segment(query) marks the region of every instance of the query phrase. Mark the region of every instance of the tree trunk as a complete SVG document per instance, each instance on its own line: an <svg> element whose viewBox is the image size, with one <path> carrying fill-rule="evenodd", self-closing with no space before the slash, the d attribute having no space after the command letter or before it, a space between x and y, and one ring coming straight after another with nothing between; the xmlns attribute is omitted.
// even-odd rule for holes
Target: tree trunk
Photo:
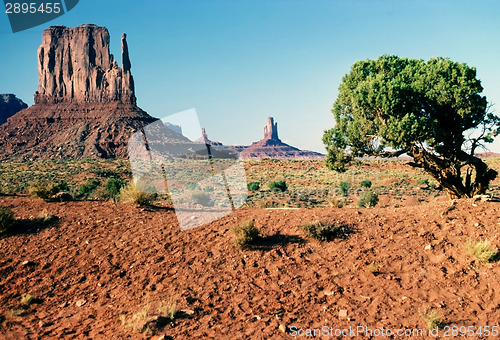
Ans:
<svg viewBox="0 0 500 340"><path fill-rule="evenodd" d="M413 157L414 161L409 163L411 166L422 168L432 176L445 190L451 198L470 198L477 195L486 193L490 182L495 179L498 173L494 170L488 168L487 164L477 157L469 155L461 150L457 161L453 161L441 158L415 146L410 149L409 154ZM466 170L465 184L462 177L461 171L464 166L473 166L475 174L474 182L472 180L472 172L470 168Z"/></svg>

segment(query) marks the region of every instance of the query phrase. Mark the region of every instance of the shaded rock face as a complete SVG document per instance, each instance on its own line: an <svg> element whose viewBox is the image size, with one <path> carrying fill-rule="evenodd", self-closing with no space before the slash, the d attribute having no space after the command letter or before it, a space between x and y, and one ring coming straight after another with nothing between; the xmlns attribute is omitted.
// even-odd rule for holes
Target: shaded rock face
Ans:
<svg viewBox="0 0 500 340"><path fill-rule="evenodd" d="M264 139L268 140L270 139L278 141L280 141L278 137L277 123L275 123L273 118L268 116L266 125L264 128Z"/></svg>
<svg viewBox="0 0 500 340"><path fill-rule="evenodd" d="M38 66L39 82L37 91L34 98L35 104L47 104L63 102L107 102L118 101L132 104L136 103L133 78L130 71L131 67L125 33L122 37L122 68L120 68L109 51L110 37L107 28L94 25L83 25L73 28L62 26L52 26L43 31L42 43L38 50Z"/></svg>
<svg viewBox="0 0 500 340"><path fill-rule="evenodd" d="M28 107L28 105L21 100L17 98L14 94L0 94L0 125L6 123L8 118L12 116L19 111Z"/></svg>
<svg viewBox="0 0 500 340"><path fill-rule="evenodd" d="M120 69L109 52L109 34L106 28L93 25L83 25L75 28L60 26L50 27L43 32L42 44L38 50L39 87L35 94L35 105L20 111L14 115L4 124L0 126L0 159L16 161L48 159L83 158L126 158L128 154L128 139L136 131L157 120L136 106L133 78L130 72L131 66L126 39L126 35L122 35L122 51L123 65Z"/></svg>

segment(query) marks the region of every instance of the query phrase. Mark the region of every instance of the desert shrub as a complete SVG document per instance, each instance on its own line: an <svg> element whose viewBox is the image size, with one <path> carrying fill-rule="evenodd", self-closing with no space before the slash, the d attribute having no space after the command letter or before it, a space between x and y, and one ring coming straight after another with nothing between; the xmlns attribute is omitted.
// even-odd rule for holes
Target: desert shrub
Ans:
<svg viewBox="0 0 500 340"><path fill-rule="evenodd" d="M366 268L367 271L375 275L381 274L380 273L380 262L373 261L367 265Z"/></svg>
<svg viewBox="0 0 500 340"><path fill-rule="evenodd" d="M20 300L21 305L26 306L26 307L30 305L34 302L34 298L30 294L26 294L22 296Z"/></svg>
<svg viewBox="0 0 500 340"><path fill-rule="evenodd" d="M28 192L30 197L35 198L48 199L59 191L57 187L57 185L53 185L46 182L38 181L37 182L33 182L29 184Z"/></svg>
<svg viewBox="0 0 500 340"><path fill-rule="evenodd" d="M442 327L445 325L441 318L436 310L432 308L429 308L423 312L421 315L422 319L423 318L426 325L427 329L433 329L437 327Z"/></svg>
<svg viewBox="0 0 500 340"><path fill-rule="evenodd" d="M214 206L214 203L209 193L197 190L185 190L179 197L181 202L185 203L203 205L201 206L210 207Z"/></svg>
<svg viewBox="0 0 500 340"><path fill-rule="evenodd" d="M239 249L247 249L251 247L255 243L259 236L259 230L255 226L253 220L247 220L238 225L233 226L231 230L234 236L234 242L235 246Z"/></svg>
<svg viewBox="0 0 500 340"><path fill-rule="evenodd" d="M247 185L247 189L250 191L254 192L259 190L260 188L260 183L258 182L249 182Z"/></svg>
<svg viewBox="0 0 500 340"><path fill-rule="evenodd" d="M287 185L285 181L283 180L279 180L270 183L269 186L270 191L275 192L285 192L287 189Z"/></svg>
<svg viewBox="0 0 500 340"><path fill-rule="evenodd" d="M372 184L373 183L369 180L364 180L360 182L360 187L365 188L371 188Z"/></svg>
<svg viewBox="0 0 500 340"><path fill-rule="evenodd" d="M104 168L105 169L98 169L94 171L95 174L100 177L109 178L117 177L117 173L114 171L113 170Z"/></svg>
<svg viewBox="0 0 500 340"><path fill-rule="evenodd" d="M425 185L429 186L429 180L427 179L421 179L417 180L416 184L419 185Z"/></svg>
<svg viewBox="0 0 500 340"><path fill-rule="evenodd" d="M370 190L362 193L358 202L358 206L362 208L373 207L377 205L379 200L377 194Z"/></svg>
<svg viewBox="0 0 500 340"><path fill-rule="evenodd" d="M476 243L471 242L469 239L466 243L466 247L469 255L483 262L492 262L497 255L497 252L492 249L491 245L489 240L485 240L479 241Z"/></svg>
<svg viewBox="0 0 500 340"><path fill-rule="evenodd" d="M55 190L57 190L57 192L66 192L70 191L69 185L68 185L66 181L61 181L60 183L55 186Z"/></svg>
<svg viewBox="0 0 500 340"><path fill-rule="evenodd" d="M343 230L345 227L345 225L339 225L332 223L319 220L309 224L305 224L300 227L306 233L307 237L313 238L322 241L330 241L336 238L343 236Z"/></svg>
<svg viewBox="0 0 500 340"><path fill-rule="evenodd" d="M159 306L155 312L148 304L138 311L130 315L125 314L121 314L119 318L123 326L127 328L144 334L149 336L154 335L166 326L168 322L174 320L177 313L176 303L170 301Z"/></svg>
<svg viewBox="0 0 500 340"><path fill-rule="evenodd" d="M6 233L10 231L13 227L15 222L14 215L11 209L7 207L1 206L0 207L0 234Z"/></svg>
<svg viewBox="0 0 500 340"><path fill-rule="evenodd" d="M97 179L91 179L88 183L81 185L79 189L79 194L84 197L87 198L101 185L101 182Z"/></svg>
<svg viewBox="0 0 500 340"><path fill-rule="evenodd" d="M116 202L119 196L121 189L125 186L127 182L125 180L113 178L110 178L107 182L105 186L105 192L104 190L105 197L103 198L107 199L111 199Z"/></svg>
<svg viewBox="0 0 500 340"><path fill-rule="evenodd" d="M349 192L350 186L349 182L341 182L339 186L339 191L342 196L347 197L349 196Z"/></svg>
<svg viewBox="0 0 500 340"><path fill-rule="evenodd" d="M133 182L121 187L119 199L122 202L129 203L133 203L137 204L141 206L147 206L153 203L155 199L155 195L148 193L140 191Z"/></svg>

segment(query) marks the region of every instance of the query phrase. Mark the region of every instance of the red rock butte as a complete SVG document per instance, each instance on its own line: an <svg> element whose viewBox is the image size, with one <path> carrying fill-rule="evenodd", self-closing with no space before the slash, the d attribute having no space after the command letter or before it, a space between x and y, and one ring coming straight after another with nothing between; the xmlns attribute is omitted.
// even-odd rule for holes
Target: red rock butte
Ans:
<svg viewBox="0 0 500 340"><path fill-rule="evenodd" d="M264 158L287 159L323 159L324 155L313 151L301 150L295 147L289 145L281 141L278 136L278 124L274 121L273 117L268 117L264 130L264 138L243 149L240 156L244 159L259 159Z"/></svg>
<svg viewBox="0 0 500 340"><path fill-rule="evenodd" d="M110 37L107 28L88 24L72 28L61 26L53 26L44 30L41 44L38 50L38 88L34 96L35 105L20 111L8 119L6 124L0 125L0 159L23 160L77 158L127 158L127 142L130 135L135 131L156 120L137 106L128 47L125 33L121 38L122 58L121 68L110 52Z"/></svg>

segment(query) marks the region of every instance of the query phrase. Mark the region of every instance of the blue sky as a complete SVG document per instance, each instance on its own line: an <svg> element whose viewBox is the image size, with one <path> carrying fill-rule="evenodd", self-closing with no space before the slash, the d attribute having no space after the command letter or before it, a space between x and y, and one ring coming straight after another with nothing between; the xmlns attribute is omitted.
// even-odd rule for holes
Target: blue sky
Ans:
<svg viewBox="0 0 500 340"><path fill-rule="evenodd" d="M484 1L295 1L291 0L173 1L82 0L73 10L47 24L12 34L5 12L0 17L0 66L0 93L13 93L29 104L33 104L33 94L37 87L36 51L41 42L43 28L57 24L72 26L89 23L108 27L111 37L111 52L120 60L120 40L122 32L127 34L138 105L153 116L161 117L195 107L202 125L206 128L210 138L229 144L248 144L261 138L266 117L273 116L278 123L280 138L291 145L324 153L321 138L324 130L334 125L331 109L341 78L356 60L377 57L385 53L414 58L447 57L476 67L489 101L495 103L495 113L500 114L500 3L496 0ZM500 153L500 139L489 148Z"/></svg>

